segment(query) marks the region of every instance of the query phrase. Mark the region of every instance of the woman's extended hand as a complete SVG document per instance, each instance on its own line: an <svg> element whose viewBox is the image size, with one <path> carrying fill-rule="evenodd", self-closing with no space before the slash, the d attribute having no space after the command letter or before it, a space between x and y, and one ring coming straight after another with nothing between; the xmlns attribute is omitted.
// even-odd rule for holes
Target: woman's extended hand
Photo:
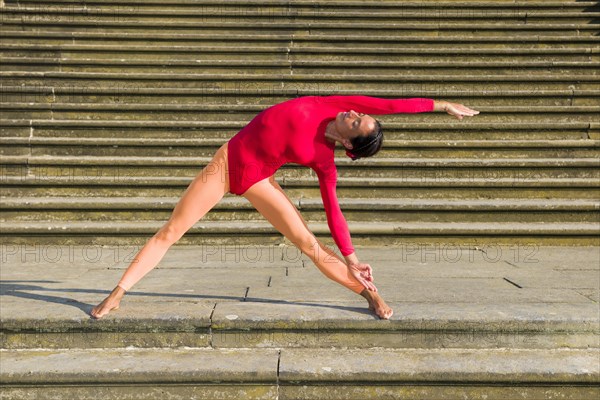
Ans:
<svg viewBox="0 0 600 400"><path fill-rule="evenodd" d="M446 102L444 109L447 113L456 117L457 119L462 120L464 116L473 116L479 114L479 111L474 110L463 105L458 103L454 103Z"/></svg>
<svg viewBox="0 0 600 400"><path fill-rule="evenodd" d="M369 264L361 263L355 264L348 264L348 268L351 274L366 288L375 292L377 292L377 289L373 283L372 269Z"/></svg>

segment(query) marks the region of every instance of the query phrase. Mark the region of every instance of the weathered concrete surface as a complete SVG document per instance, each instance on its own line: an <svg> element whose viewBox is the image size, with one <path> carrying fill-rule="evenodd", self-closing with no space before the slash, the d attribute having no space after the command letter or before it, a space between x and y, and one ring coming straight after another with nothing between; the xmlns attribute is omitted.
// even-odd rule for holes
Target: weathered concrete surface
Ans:
<svg viewBox="0 0 600 400"><path fill-rule="evenodd" d="M217 347L345 347L422 348L494 348L498 347L519 348L548 348L565 347L578 348L600 348L600 339L598 335L597 305L533 303L521 304L473 304L389 303L396 312L390 321L382 321L376 318L360 302L288 302L282 301L273 304L251 302L218 304L212 317L212 346Z"/></svg>
<svg viewBox="0 0 600 400"><path fill-rule="evenodd" d="M193 383L186 384L178 383L161 383L160 387L151 384L145 385L136 384L64 386L37 386L3 387L4 398L14 400L25 400L34 399L43 400L66 399L92 400L99 399L131 400L148 399L164 400L165 398L181 400L194 399L200 400L231 399L266 400L282 399L278 394L278 387L270 384L216 383L207 383L203 384Z"/></svg>
<svg viewBox="0 0 600 400"><path fill-rule="evenodd" d="M318 384L286 385L282 384L279 390L279 399L337 399L354 400L377 399L428 399L445 400L468 399L552 399L577 400L598 398L600 391L597 387L585 387L557 385L543 385L519 386L512 383L502 384L495 384L491 386L466 385L458 383L450 385L428 384L421 383L417 385L409 383L405 384L373 384L368 386L349 382L324 385Z"/></svg>
<svg viewBox="0 0 600 400"><path fill-rule="evenodd" d="M210 346L210 317L215 304L208 302L195 302L171 300L130 301L126 307L124 301L120 308L99 321L88 316L93 306L88 301L66 300L56 296L41 295L37 297L19 298L10 298L2 301L1 314L2 329L0 333L0 348L93 348L102 347L107 348L132 346L141 347L169 347L184 346L203 347Z"/></svg>
<svg viewBox="0 0 600 400"><path fill-rule="evenodd" d="M490 349L482 350L452 349L281 349L240 349L226 350L189 348L167 349L128 349L114 350L98 349L76 350L2 350L1 355L11 368L0 372L0 377L10 398L25 398L26 394L37 394L42 389L33 386L40 383L49 384L49 393L78 394L91 399L91 390L100 385L100 392L110 398L119 394L129 398L143 394L155 399L159 394L149 389L161 381L161 394L177 398L192 394L192 384L202 400L212 393L214 399L234 395L233 388L244 398L317 398L378 398L384 393L395 399L402 395L426 394L435 398L450 399L459 394L482 395L509 395L502 398L520 398L526 393L537 399L552 393L570 399L595 397L599 392L600 375L599 350L571 350L567 349L539 350ZM516 386L515 382L526 383L527 387ZM134 393L130 385L134 385L140 391ZM9 387L14 382L22 387Z"/></svg>
<svg viewBox="0 0 600 400"><path fill-rule="evenodd" d="M396 382L406 381L471 382L555 382L600 383L599 350L561 349L546 350L514 349L490 349L480 350L458 349L281 349L210 349L188 348L166 349L128 349L2 350L3 359L12 367L1 372L2 381L7 384L16 381L23 383L69 383L94 381L112 383L146 383L159 379L164 383L185 382L276 382L278 376L280 382L351 381ZM170 375L165 376L164 371L169 371Z"/></svg>
<svg viewBox="0 0 600 400"><path fill-rule="evenodd" d="M460 248L405 245L397 248L356 248L359 258L373 267L376 286L395 312L390 321L381 321L369 311L365 300L338 284L325 278L309 259L292 247L252 248L218 246L211 249L173 246L156 269L149 273L126 294L119 309L97 321L88 314L114 287L126 267L125 256L133 257L135 251L103 247L95 259L90 256L95 248L63 247L58 258L56 248L37 247L17 248L2 254L0 295L1 343L5 348L31 348L157 346L270 347L424 347L599 348L598 282L600 278L599 248L572 248L540 247L533 249L514 247Z"/></svg>
<svg viewBox="0 0 600 400"><path fill-rule="evenodd" d="M196 382L194 383L245 382L276 384L279 351L272 349L235 349L185 348L143 349L129 348L125 349L47 350L1 350L2 358L10 367L0 372L4 384L15 382L21 384L94 382L119 383L152 383L158 381L173 383Z"/></svg>
<svg viewBox="0 0 600 400"><path fill-rule="evenodd" d="M462 381L467 382L563 382L600 383L600 350L579 350L557 349L550 350L504 349L469 350L465 349L404 349L400 350L382 349L357 349L337 350L315 349L284 349L281 353L279 378L280 382L343 381L366 381L381 382L400 381L423 382L431 381L442 382Z"/></svg>

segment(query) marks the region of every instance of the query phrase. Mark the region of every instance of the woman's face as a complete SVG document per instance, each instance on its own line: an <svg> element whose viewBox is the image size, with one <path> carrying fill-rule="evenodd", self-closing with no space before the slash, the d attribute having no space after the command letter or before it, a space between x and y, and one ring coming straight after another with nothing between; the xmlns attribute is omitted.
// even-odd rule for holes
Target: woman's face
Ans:
<svg viewBox="0 0 600 400"><path fill-rule="evenodd" d="M345 112L341 112L336 116L335 125L338 132L344 138L349 140L358 136L367 136L375 129L375 119L367 114L361 113L356 113L353 109Z"/></svg>

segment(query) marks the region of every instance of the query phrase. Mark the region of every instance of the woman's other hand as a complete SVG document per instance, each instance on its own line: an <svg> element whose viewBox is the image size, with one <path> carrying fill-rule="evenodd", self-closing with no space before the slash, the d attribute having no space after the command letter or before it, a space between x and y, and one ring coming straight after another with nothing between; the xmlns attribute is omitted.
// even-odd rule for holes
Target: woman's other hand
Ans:
<svg viewBox="0 0 600 400"><path fill-rule="evenodd" d="M365 263L352 263L348 264L348 268L351 274L367 289L372 291L377 292L377 289L373 283L372 269L370 265Z"/></svg>

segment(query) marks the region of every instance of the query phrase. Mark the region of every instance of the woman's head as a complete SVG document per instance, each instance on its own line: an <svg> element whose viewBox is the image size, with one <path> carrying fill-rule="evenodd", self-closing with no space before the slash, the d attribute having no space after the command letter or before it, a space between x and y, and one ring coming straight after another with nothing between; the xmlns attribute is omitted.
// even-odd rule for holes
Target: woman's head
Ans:
<svg viewBox="0 0 600 400"><path fill-rule="evenodd" d="M381 149L383 141L383 134L380 122L368 115L363 113L357 113L352 110L345 112L340 112L337 116L335 122L335 127L338 135L338 140L342 142L347 149L346 155L354 160L361 158L373 156Z"/></svg>
<svg viewBox="0 0 600 400"><path fill-rule="evenodd" d="M383 134L380 122L375 119L375 127L371 133L367 136L357 136L351 139L352 149L346 151L346 155L354 161L360 158L369 157L373 156L381 149L383 141Z"/></svg>

